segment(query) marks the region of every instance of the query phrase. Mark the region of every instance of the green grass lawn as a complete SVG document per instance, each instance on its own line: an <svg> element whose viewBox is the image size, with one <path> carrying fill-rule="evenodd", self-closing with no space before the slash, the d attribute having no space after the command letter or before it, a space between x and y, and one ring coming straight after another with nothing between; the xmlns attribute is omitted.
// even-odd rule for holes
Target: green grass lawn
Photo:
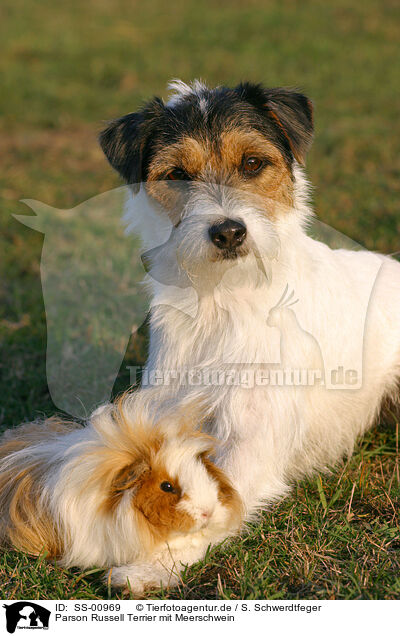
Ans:
<svg viewBox="0 0 400 636"><path fill-rule="evenodd" d="M400 119L398 115L400 92L400 60L398 38L400 7L394 0L365 0L361 3L279 0L242 2L237 0L175 2L124 0L69 0L56 4L47 0L3 0L0 10L1 37L0 152L0 430L54 410L48 391L45 371L46 327L39 272L43 235L18 224L10 215L30 213L20 198L35 198L57 208L70 208L119 184L97 146L96 137L105 120L133 110L152 93L164 95L168 79L201 77L211 84L233 84L246 79L273 85L299 86L315 101L316 139L308 160L308 171L314 186L314 202L319 219L372 250L391 252L400 250ZM185 572L181 588L164 594L170 598L396 598L400 597L398 418L390 414L361 442L351 461L328 474L299 484L288 498L261 516L245 535L211 552L203 562ZM0 553L0 598L99 598L116 597L102 582L102 572L63 571L54 564L11 551ZM146 351L146 328L132 338L116 384L116 392L128 385L127 365L144 362Z"/></svg>

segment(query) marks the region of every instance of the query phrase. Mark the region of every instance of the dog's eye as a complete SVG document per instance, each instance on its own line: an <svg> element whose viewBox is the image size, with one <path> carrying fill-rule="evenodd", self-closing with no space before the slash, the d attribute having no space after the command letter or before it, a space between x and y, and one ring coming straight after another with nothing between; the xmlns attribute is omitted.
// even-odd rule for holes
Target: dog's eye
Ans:
<svg viewBox="0 0 400 636"><path fill-rule="evenodd" d="M254 173L252 174L259 172L263 165L263 161L259 158L254 156L249 156L251 157L245 157L243 160L243 164L242 164L244 172L249 173Z"/></svg>
<svg viewBox="0 0 400 636"><path fill-rule="evenodd" d="M189 180L189 176L184 170L177 168L175 168L169 172L166 176L166 179L169 180L175 181L182 180Z"/></svg>
<svg viewBox="0 0 400 636"><path fill-rule="evenodd" d="M160 484L160 488L163 492L170 493L175 493L175 489L171 483L167 481L165 481Z"/></svg>

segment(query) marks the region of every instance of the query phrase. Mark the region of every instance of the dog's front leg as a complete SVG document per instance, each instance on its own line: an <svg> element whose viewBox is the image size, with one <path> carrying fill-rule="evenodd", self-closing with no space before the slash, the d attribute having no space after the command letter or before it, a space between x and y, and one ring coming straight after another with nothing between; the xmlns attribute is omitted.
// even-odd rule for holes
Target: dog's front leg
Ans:
<svg viewBox="0 0 400 636"><path fill-rule="evenodd" d="M236 394L231 396L228 408L224 408L215 413L215 425L210 432L225 440L219 448L216 463L227 475L238 492L244 505L247 520L262 507L281 498L289 492L288 468L292 457L300 443L299 436L300 425L290 398L290 390L285 395L286 400L272 398L260 389L247 391L239 389Z"/></svg>

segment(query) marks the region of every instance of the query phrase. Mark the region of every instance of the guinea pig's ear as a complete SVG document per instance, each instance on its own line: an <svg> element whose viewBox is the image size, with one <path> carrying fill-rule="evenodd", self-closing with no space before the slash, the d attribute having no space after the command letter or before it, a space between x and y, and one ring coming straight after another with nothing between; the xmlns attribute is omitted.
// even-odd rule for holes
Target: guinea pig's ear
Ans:
<svg viewBox="0 0 400 636"><path fill-rule="evenodd" d="M261 110L279 130L286 140L294 157L299 163L304 164L306 155L312 143L313 133L313 106L311 100L303 94L292 89L280 88L264 88L260 85L245 83L236 88L242 98L247 100Z"/></svg>
<svg viewBox="0 0 400 636"><path fill-rule="evenodd" d="M157 121L164 110L164 105L161 99L155 98L138 112L130 113L109 123L108 127L102 131L99 137L100 146L111 165L128 184L138 185L146 179L146 155Z"/></svg>
<svg viewBox="0 0 400 636"><path fill-rule="evenodd" d="M112 482L111 488L113 495L119 495L128 490L136 488L145 474L150 470L150 466L144 459L140 458L127 465L116 474Z"/></svg>

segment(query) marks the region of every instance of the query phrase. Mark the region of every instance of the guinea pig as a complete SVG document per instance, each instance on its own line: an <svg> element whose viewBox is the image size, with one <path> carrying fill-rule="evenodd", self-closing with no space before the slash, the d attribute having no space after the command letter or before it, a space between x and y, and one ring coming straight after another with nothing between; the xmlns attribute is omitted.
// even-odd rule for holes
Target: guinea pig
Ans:
<svg viewBox="0 0 400 636"><path fill-rule="evenodd" d="M101 407L94 412L85 426L50 418L43 422L27 424L6 432L0 441L0 541L32 554L46 553L49 558L57 557L62 566L97 567L111 568L109 576L114 586L129 586L135 593L142 593L146 588L178 584L182 567L202 558L208 547L235 533L241 525L243 509L241 500L227 477L210 459L216 440L199 430L195 418L179 409L155 416L156 390L148 389L125 395L114 403Z"/></svg>

